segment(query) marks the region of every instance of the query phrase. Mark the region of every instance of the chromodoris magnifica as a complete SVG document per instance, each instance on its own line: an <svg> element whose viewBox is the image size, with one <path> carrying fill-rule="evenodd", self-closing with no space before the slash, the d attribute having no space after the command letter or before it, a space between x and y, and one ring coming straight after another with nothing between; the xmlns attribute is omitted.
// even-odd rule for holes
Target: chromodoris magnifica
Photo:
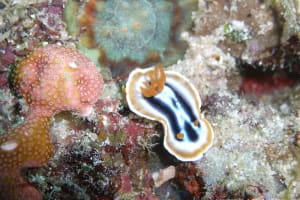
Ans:
<svg viewBox="0 0 300 200"><path fill-rule="evenodd" d="M195 87L183 76L178 73L170 71L164 71L163 66L155 66L154 68L140 69L138 68L130 73L126 87L126 98L129 106L132 111L141 116L149 119L158 121L162 123L165 131L164 140L164 145L167 150L178 159L182 161L194 161L200 159L203 154L209 149L212 144L214 134L211 126L209 122L201 116L201 100Z"/></svg>

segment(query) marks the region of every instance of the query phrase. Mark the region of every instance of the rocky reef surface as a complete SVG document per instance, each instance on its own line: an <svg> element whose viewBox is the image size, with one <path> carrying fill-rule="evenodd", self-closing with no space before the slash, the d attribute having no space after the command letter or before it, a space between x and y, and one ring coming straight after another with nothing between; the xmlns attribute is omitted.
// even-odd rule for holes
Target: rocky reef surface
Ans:
<svg viewBox="0 0 300 200"><path fill-rule="evenodd" d="M0 6L0 134L5 135L12 129L21 125L30 109L26 101L18 96L10 84L9 78L14 65L33 50L46 44L56 44L79 49L96 64L104 79L103 90L97 101L93 106L94 111L87 116L82 117L74 112L62 111L51 118L49 131L53 147L53 155L47 165L22 169L23 187L28 197L32 191L32 198L55 199L152 199L300 199L300 87L299 83L300 37L300 6L298 1L290 0L277 1L273 0L250 0L240 1L236 0L160 1L156 8L166 3L168 7L166 16L172 15L173 29L180 20L187 19L178 17L190 15L193 24L193 28L183 26L176 35L187 47L185 51L176 51L176 62L164 67L186 76L197 89L202 100L202 113L211 124L215 134L213 145L200 160L193 162L181 162L167 152L163 146L163 128L161 124L139 117L130 111L125 98L125 84L132 66L127 61L122 70L107 66L112 62L103 62L103 50L90 44L94 39L88 29L92 24L90 20L87 26L78 26L77 20L81 22L84 12L97 10L94 3L102 5L107 1L80 0L73 4L64 0L43 1L2 0ZM176 43L159 48L159 53L169 55ZM154 1L140 0L138 5L152 5ZM131 20L128 24L134 25L131 30L139 29L140 25ZM170 6L175 4L174 9L170 15Z"/></svg>

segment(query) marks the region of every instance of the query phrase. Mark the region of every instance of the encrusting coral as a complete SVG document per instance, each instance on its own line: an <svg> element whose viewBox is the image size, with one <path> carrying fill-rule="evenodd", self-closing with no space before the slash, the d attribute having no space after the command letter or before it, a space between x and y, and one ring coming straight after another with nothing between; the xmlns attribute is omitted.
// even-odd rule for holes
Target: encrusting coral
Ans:
<svg viewBox="0 0 300 200"><path fill-rule="evenodd" d="M26 118L24 124L11 130L7 134L0 136L0 169L1 193L0 198L9 199L41 199L41 196L35 188L26 186L20 174L22 168L27 167L37 167L46 164L51 157L53 149L49 134L49 129L51 117L58 112L66 110L76 111L82 115L86 115L90 113L92 109L92 105L97 101L102 89L102 77L97 70L94 64L78 51L57 45L50 45L36 49L16 65L12 71L10 76L12 85L19 95L24 98L29 107L29 113Z"/></svg>
<svg viewBox="0 0 300 200"><path fill-rule="evenodd" d="M81 12L75 7L80 7L78 2L73 1L69 1L65 10L65 18L69 30L75 34L80 35L80 43L84 48L100 50L99 60L101 65L111 68L113 76L117 76L127 74L135 67L147 67L159 62L166 66L176 62L178 59L182 58L187 47L186 43L182 40L180 36L183 31L191 29L192 25L191 18L191 14L197 7L197 0L191 0L183 3L177 0L161 0L157 1L147 0L112 0L108 1L102 0L92 0L87 2ZM72 16L74 12L80 12L78 20Z"/></svg>
<svg viewBox="0 0 300 200"><path fill-rule="evenodd" d="M31 54L19 62L11 74L11 81L13 86L21 95L32 108L39 107L51 113L55 113L64 110L70 110L78 112L84 115L88 114L91 110L91 106L97 99L102 88L102 79L99 74L94 65L87 57L75 50L56 45L50 45L34 50Z"/></svg>
<svg viewBox="0 0 300 200"><path fill-rule="evenodd" d="M123 1L115 0L113 1L107 1L99 13L97 14L94 28L95 38L98 45L103 47L107 57L111 60L118 62L124 59L128 58L128 59L142 63L150 52L154 52L161 54L165 51L169 38L169 33L171 26L171 18L172 8L170 2L158 1L155 3L148 1ZM142 10L142 12L134 12L137 10Z"/></svg>
<svg viewBox="0 0 300 200"><path fill-rule="evenodd" d="M22 194L28 189L22 189L22 185L27 185L21 178L20 169L26 167L35 167L40 166L46 164L51 157L53 148L49 135L49 131L50 117L42 117L36 119L28 120L21 126L11 130L8 134L1 136L0 141L0 179L1 193L0 195L1 199L28 199L30 196ZM27 193L30 193L31 199L41 199L39 194L36 190L35 195L32 195L33 191ZM32 187L31 190L35 190Z"/></svg>

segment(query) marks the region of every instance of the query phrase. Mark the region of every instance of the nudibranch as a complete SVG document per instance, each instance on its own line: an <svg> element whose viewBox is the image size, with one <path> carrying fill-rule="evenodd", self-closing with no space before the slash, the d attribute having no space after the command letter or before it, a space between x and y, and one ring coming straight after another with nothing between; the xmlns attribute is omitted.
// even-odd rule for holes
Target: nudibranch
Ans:
<svg viewBox="0 0 300 200"><path fill-rule="evenodd" d="M164 147L173 155L178 159L182 161L194 161L200 159L203 154L209 149L212 144L214 135L213 130L210 124L201 114L201 100L196 89L188 80L188 79L178 73L170 71L164 71L163 66L156 66L151 68L143 69L137 68L130 73L126 86L126 98L130 109L137 114L148 119L158 121L163 124L164 130Z"/></svg>

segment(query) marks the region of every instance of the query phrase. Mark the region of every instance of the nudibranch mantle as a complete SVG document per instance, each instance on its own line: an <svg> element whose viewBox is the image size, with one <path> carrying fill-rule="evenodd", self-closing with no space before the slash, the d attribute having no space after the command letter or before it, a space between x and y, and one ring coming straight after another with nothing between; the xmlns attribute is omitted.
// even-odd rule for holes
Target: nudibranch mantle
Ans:
<svg viewBox="0 0 300 200"><path fill-rule="evenodd" d="M163 67L156 66L151 68L143 69L137 68L130 73L126 86L126 98L130 109L137 114L148 119L158 121L162 123L165 131L164 140L164 145L167 150L178 159L182 161L194 161L200 159L205 152L209 149L212 144L214 135L213 130L209 122L201 116L201 100L195 87L185 77L178 73L170 71L164 71Z"/></svg>

